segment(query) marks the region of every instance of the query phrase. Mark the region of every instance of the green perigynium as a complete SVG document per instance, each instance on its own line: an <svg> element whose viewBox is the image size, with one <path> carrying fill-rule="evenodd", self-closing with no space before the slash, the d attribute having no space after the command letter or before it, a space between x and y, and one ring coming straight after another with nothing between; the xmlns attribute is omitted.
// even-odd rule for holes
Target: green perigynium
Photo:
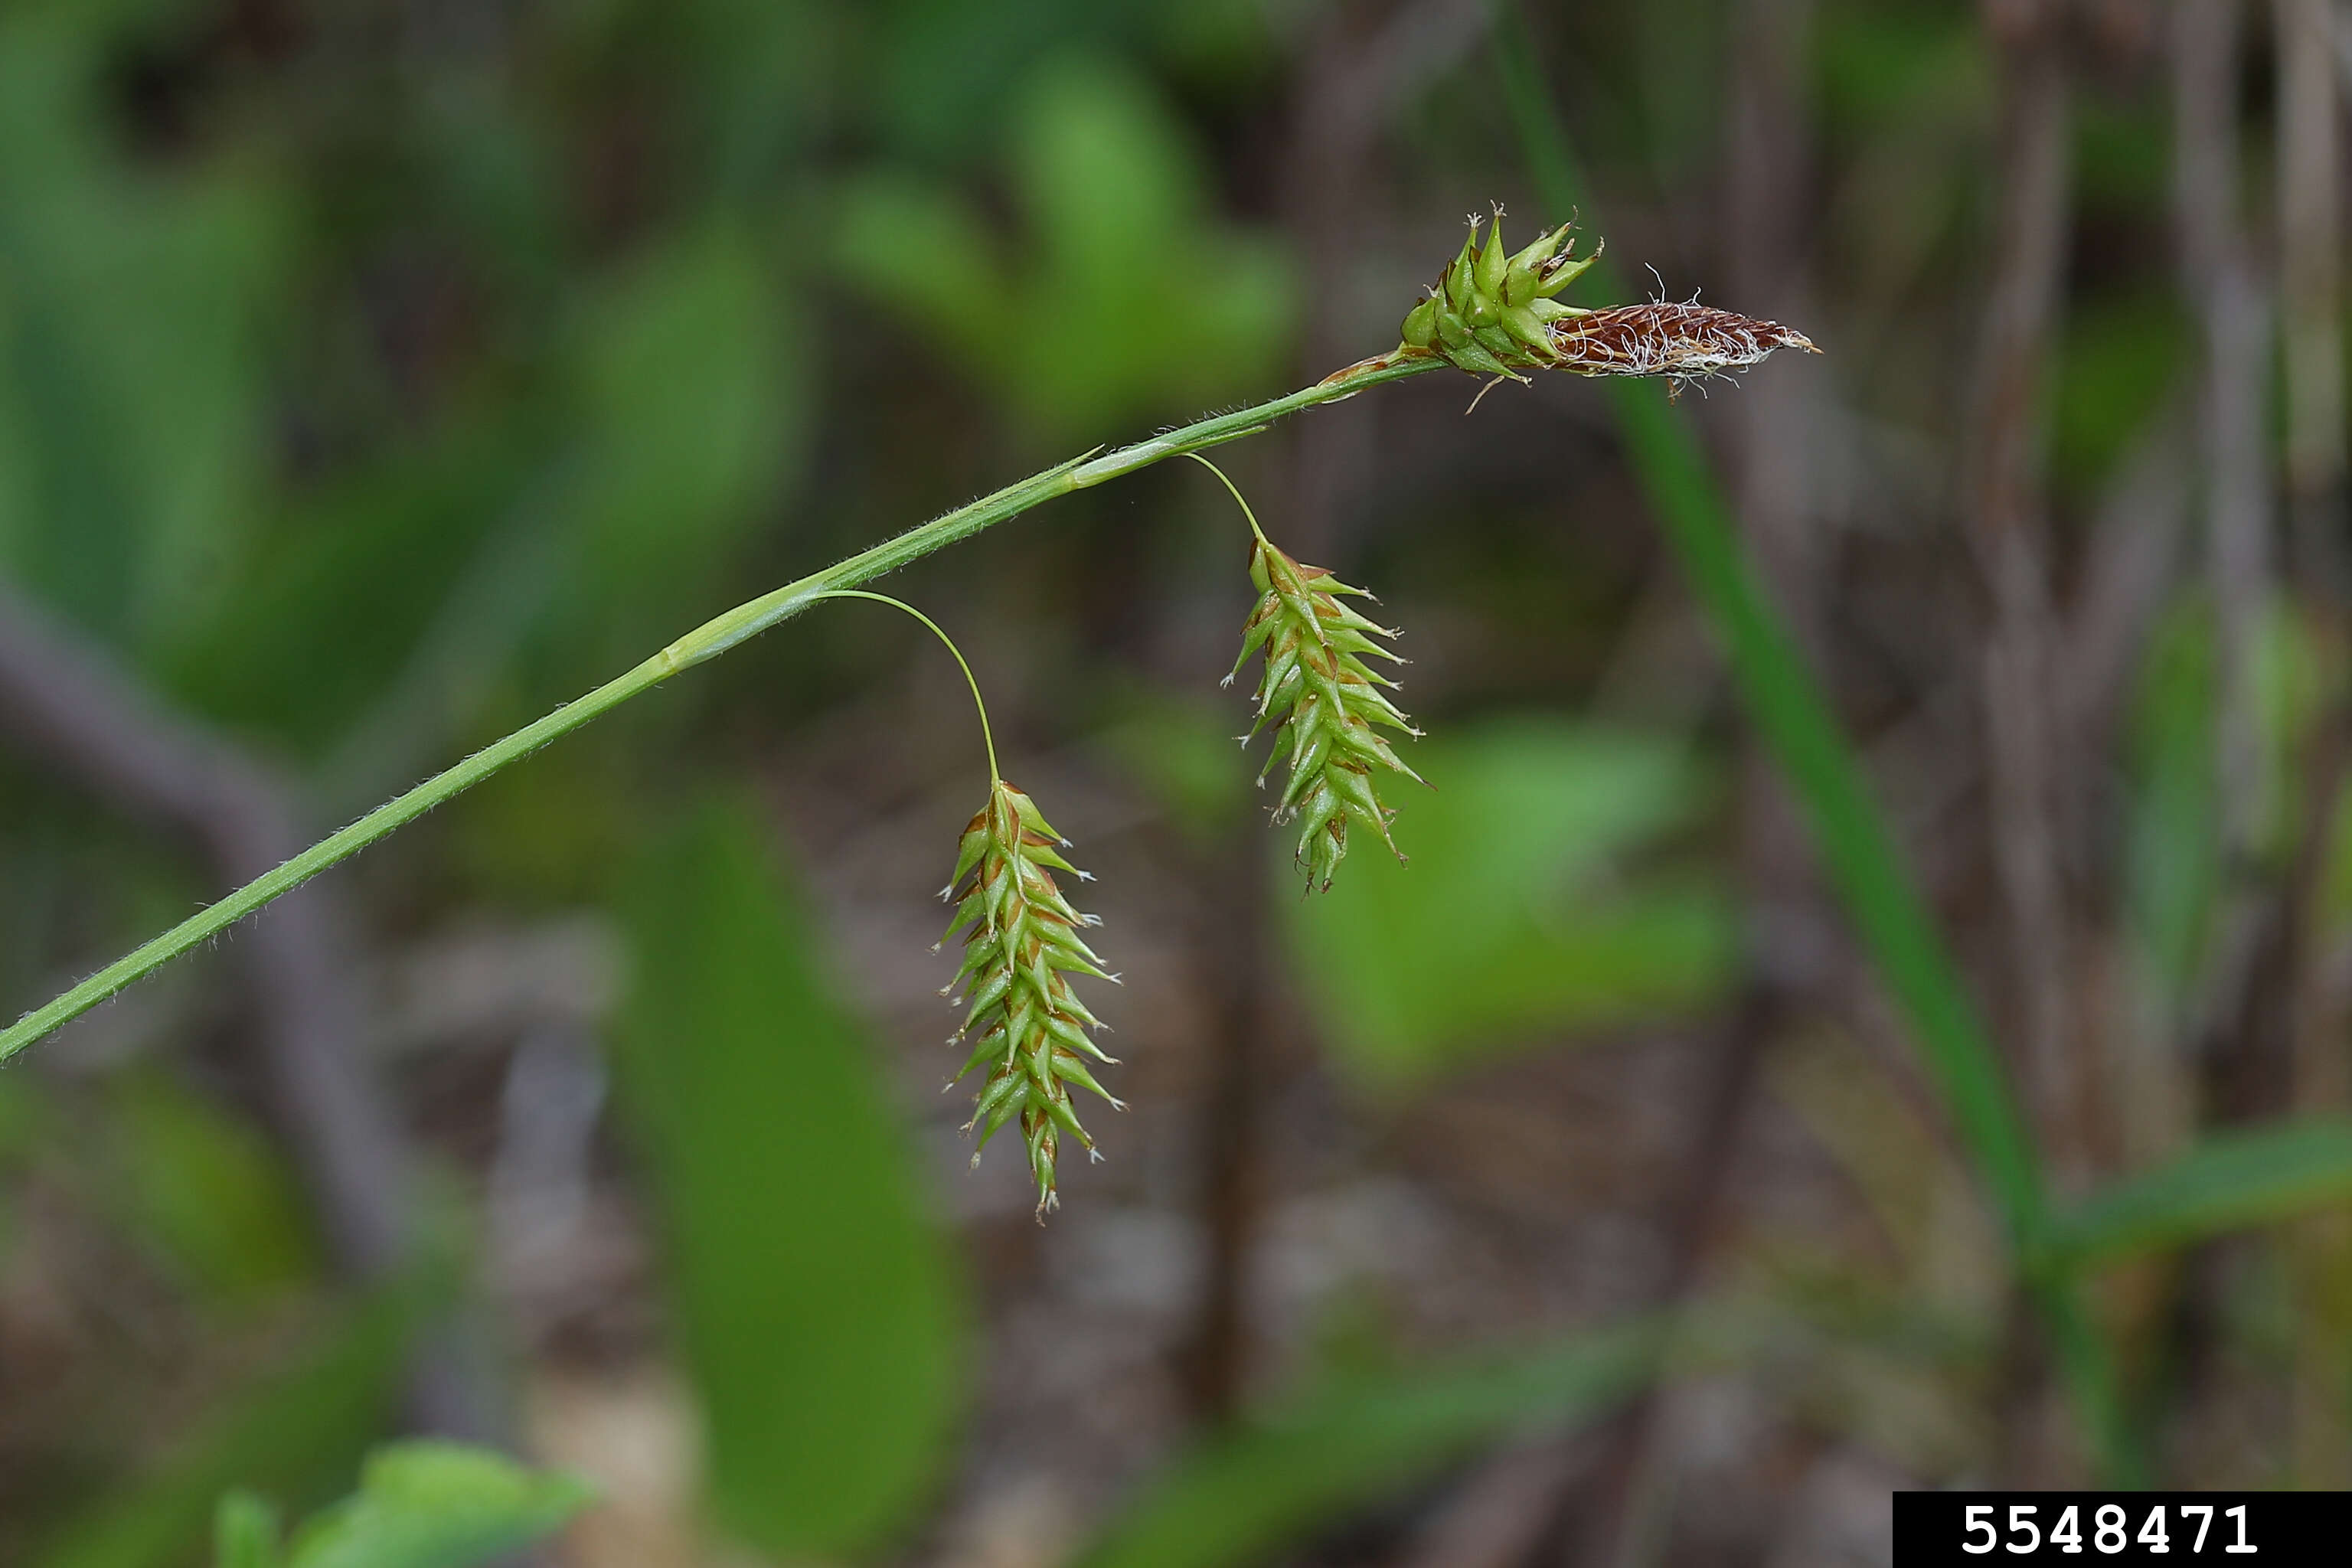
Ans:
<svg viewBox="0 0 2352 1568"><path fill-rule="evenodd" d="M1339 582L1329 571L1295 561L1257 532L1254 538L1249 573L1262 596L1244 626L1244 645L1229 683L1254 654L1264 653L1251 740L1271 724L1276 739L1258 782L1287 756L1288 772L1275 810L1276 821L1301 823L1295 856L1312 889L1327 890L1346 851L1350 820L1368 826L1402 861L1388 826L1395 814L1380 800L1373 783L1374 770L1388 770L1423 783L1394 752L1380 729L1420 735L1383 691L1396 683L1366 665L1368 656L1402 662L1376 639L1398 637L1343 603L1342 596L1371 597L1366 590Z"/></svg>
<svg viewBox="0 0 2352 1568"><path fill-rule="evenodd" d="M1120 1110L1126 1108L1094 1079L1087 1060L1116 1065L1090 1041L1089 1031L1103 1027L1074 993L1066 975L1076 973L1117 982L1079 934L1100 921L1074 910L1055 884L1055 870L1087 879L1059 853L1066 845L1025 794L999 779L992 780L989 803L964 829L953 874L942 895L957 903L948 935L964 931L965 954L956 980L945 991L965 984L966 1017L951 1042L975 1041L953 1084L979 1068L988 1069L968 1131L978 1130L980 1149L1007 1122L1018 1120L1036 1186L1038 1218L1058 1205L1055 1172L1060 1137L1066 1132L1097 1159L1101 1158L1071 1106L1070 1086L1089 1089Z"/></svg>
<svg viewBox="0 0 2352 1568"><path fill-rule="evenodd" d="M1571 224L1547 231L1516 255L1503 249L1499 208L1484 247L1479 244L1482 221L1473 217L1462 249L1424 299L1403 320L1402 353L1437 355L1473 374L1514 375L1518 369L1550 365L1556 358L1552 347L1552 323L1584 313L1552 298L1599 260L1601 247L1581 260L1572 259Z"/></svg>

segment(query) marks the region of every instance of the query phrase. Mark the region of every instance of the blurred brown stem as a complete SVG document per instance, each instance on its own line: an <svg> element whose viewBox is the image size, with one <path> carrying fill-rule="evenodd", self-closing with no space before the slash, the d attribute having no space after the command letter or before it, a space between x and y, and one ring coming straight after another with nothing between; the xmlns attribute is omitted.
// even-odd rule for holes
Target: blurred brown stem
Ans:
<svg viewBox="0 0 2352 1568"><path fill-rule="evenodd" d="M2050 551L2038 444L2038 394L2062 291L2070 229L2071 142L2069 89L2056 5L2042 0L1988 0L1984 15L2000 58L1999 209L1990 294L1983 327L1971 481L1973 542L1991 588L1992 619L1984 656L1984 692L1993 858L2006 907L2013 1027L2041 1141L2061 1167L2079 1161L2080 1105L2068 985L2070 933L2055 820L2059 786L2052 697L2055 632L2049 579Z"/></svg>
<svg viewBox="0 0 2352 1568"><path fill-rule="evenodd" d="M2346 589L2341 529L2346 456L2341 308L2340 122L2334 58L2335 8L2328 0L2273 0L2273 31L2279 85L2277 199L2286 425L2287 496L2296 552L2305 582L2322 584L2337 598Z"/></svg>
<svg viewBox="0 0 2352 1568"><path fill-rule="evenodd" d="M1736 1162L1739 1134L1769 1044L1780 1033L1791 998L1780 977L1759 971L1749 981L1718 1037L1703 1101L1694 1121L1685 1178L1662 1225L1670 1241L1666 1267L1652 1298L1656 1310L1667 1311L1695 1294L1718 1228ZM1665 1416L1673 1394L1654 1385L1646 1388L1618 1421L1618 1436L1599 1481L1592 1534L1569 1522L1563 1564L1596 1561L1620 1568L1635 1568L1664 1554L1676 1481Z"/></svg>
<svg viewBox="0 0 2352 1568"><path fill-rule="evenodd" d="M2347 1026L2352 1008L2339 967L2329 963L2323 874L2340 852L2339 805L2352 757L2352 716L2339 707L2316 734L2306 773L2304 827L2286 905L2288 1041L2294 1112L2305 1118L2341 1113L2352 1094L2347 1068ZM2342 1490L2352 1484L2352 1423L2346 1415L2352 1399L2352 1351L2347 1345L2342 1325L2352 1321L2352 1214L2340 1207L2308 1217L2292 1232L2301 1310L2297 1321L2293 1426L2295 1484L2305 1489Z"/></svg>
<svg viewBox="0 0 2352 1568"><path fill-rule="evenodd" d="M2340 271L2343 264L2340 202L2342 124L2336 68L2337 8L2327 0L2273 0L2273 42L2278 78L2277 201L2286 437L2286 499L2294 552L2313 621L2339 647L2347 630L2346 598L2352 588L2344 543L2346 450ZM2288 959L2284 1049L2294 1111L2305 1117L2340 1111L2347 1100L2345 1040L2347 1000L2325 953L2327 932L2314 884L2336 850L2336 809L2346 770L2346 720L2340 710L2321 726L2305 777L2304 823L2283 910ZM2325 1489L2347 1486L2352 1366L2339 1328L2352 1301L2352 1217L2340 1211L2314 1216L2295 1229L2300 1312L2294 1416L2294 1475L2300 1486Z"/></svg>
<svg viewBox="0 0 2352 1568"><path fill-rule="evenodd" d="M2201 408L2208 557L2219 621L2221 681L2216 740L2223 847L2231 877L2242 881L2255 854L2259 816L2268 793L2256 725L2255 646L2271 592L2270 524L2263 401L2267 374L2266 310L2243 242L2239 216L2237 100L2240 20L2237 0L2189 0L2173 7L2172 47L2175 143L2173 205L2183 289L2200 323L2205 348ZM2225 965L2231 948L2243 952L2243 896L2236 916L2221 922Z"/></svg>
<svg viewBox="0 0 2352 1568"><path fill-rule="evenodd" d="M1215 890L1205 944L1218 980L1202 1143L1205 1256L1202 1296L1189 1366L1195 1414L1213 1425L1231 1421L1242 1405L1250 1373L1249 1269L1260 1205L1262 1143L1259 1110L1267 1079L1279 1071L1266 957L1268 879L1262 862L1263 827L1254 797L1211 885Z"/></svg>

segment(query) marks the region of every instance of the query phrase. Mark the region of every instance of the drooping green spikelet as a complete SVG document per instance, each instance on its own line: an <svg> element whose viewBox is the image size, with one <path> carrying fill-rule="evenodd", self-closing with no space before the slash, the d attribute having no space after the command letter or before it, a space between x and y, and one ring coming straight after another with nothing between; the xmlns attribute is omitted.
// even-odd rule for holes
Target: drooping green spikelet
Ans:
<svg viewBox="0 0 2352 1568"><path fill-rule="evenodd" d="M1324 568L1301 564L1258 535L1254 542L1250 571L1262 596L1244 627L1244 646L1229 682L1255 653L1264 652L1252 737L1273 724L1276 740L1258 782L1287 755L1289 771L1274 814L1277 822L1298 820L1302 825L1295 853L1311 889L1328 890L1335 868L1345 855L1350 818L1368 825L1402 860L1388 826L1395 813L1380 801L1372 782L1373 769L1381 767L1425 783L1398 758L1377 727L1420 735L1381 689L1397 684L1365 665L1367 656L1402 662L1375 638L1399 636L1341 603L1341 595L1371 598L1366 590L1341 583Z"/></svg>
<svg viewBox="0 0 2352 1568"><path fill-rule="evenodd" d="M966 1016L952 1041L974 1043L954 1082L981 1068L988 1069L968 1131L978 1129L980 1149L1007 1122L1018 1121L1037 1187L1039 1218L1056 1205L1055 1163L1061 1134L1072 1136L1097 1159L1101 1158L1072 1108L1069 1089L1075 1084L1125 1110L1093 1077L1087 1061L1114 1064L1088 1037L1101 1024L1075 995L1066 975L1075 973L1116 981L1078 933L1100 920L1074 910L1055 884L1055 871L1089 879L1062 857L1063 841L1024 793L997 779L988 803L963 831L953 877L942 894L957 903L948 935L964 931L965 954L957 977L944 992L963 985Z"/></svg>

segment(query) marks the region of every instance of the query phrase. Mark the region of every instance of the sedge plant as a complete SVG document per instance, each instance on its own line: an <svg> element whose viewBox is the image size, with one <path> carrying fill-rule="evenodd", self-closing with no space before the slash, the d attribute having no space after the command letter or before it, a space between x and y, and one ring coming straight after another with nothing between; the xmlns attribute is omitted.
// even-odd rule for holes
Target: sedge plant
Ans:
<svg viewBox="0 0 2352 1568"><path fill-rule="evenodd" d="M1599 256L1574 260L1570 225L1549 229L1516 252L1505 246L1499 208L1491 224L1474 216L1462 249L1403 320L1399 344L1300 390L1107 451L1098 449L1037 473L714 617L622 674L406 791L112 963L0 1031L1 1062L311 878L593 719L830 598L880 598L940 629L901 602L859 590L859 585L1064 495L1263 432L1281 417L1449 366L1492 380L1549 368L1580 375L1663 377L1670 384L1746 369L1779 348L1813 349L1802 335L1778 324L1692 304L1646 303L1596 310L1566 305L1558 298ZM1068 906L1055 874L1076 875L1036 805L998 773L992 740L990 799L963 834L948 891L964 942L965 1022L955 1038L971 1047L961 1074L986 1069L972 1127L982 1141L1017 1122L1037 1185L1039 1215L1055 1205L1055 1167L1063 1136L1094 1149L1071 1104L1072 1086L1110 1098L1087 1066L1109 1061L1088 1040L1097 1022L1069 986L1070 974L1109 977L1079 933L1095 922ZM1328 887L1355 823L1394 847L1374 773L1412 774L1378 731L1414 733L1366 658L1391 658L1382 642L1395 635L1342 603L1363 593L1276 550L1252 518L1252 580L1261 597L1245 629L1243 659L1264 655L1256 721L1277 731L1276 761L1288 760L1276 816L1302 824L1296 853L1313 887Z"/></svg>

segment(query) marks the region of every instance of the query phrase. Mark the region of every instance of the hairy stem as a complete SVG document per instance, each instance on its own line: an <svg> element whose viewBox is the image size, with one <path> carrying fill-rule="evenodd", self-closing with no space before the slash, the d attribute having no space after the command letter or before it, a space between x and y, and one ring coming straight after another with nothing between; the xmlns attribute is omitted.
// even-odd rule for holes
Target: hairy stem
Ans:
<svg viewBox="0 0 2352 1568"><path fill-rule="evenodd" d="M825 597L871 580L1059 496L1095 486L1162 460L1254 435L1285 415L1342 399L1369 387L1441 367L1443 361L1415 358L1396 363L1373 359L1284 397L1194 422L1144 441L1073 460L1026 479L715 617L633 668L393 799L100 971L0 1033L0 1062L277 898L505 767L684 669L713 658Z"/></svg>

